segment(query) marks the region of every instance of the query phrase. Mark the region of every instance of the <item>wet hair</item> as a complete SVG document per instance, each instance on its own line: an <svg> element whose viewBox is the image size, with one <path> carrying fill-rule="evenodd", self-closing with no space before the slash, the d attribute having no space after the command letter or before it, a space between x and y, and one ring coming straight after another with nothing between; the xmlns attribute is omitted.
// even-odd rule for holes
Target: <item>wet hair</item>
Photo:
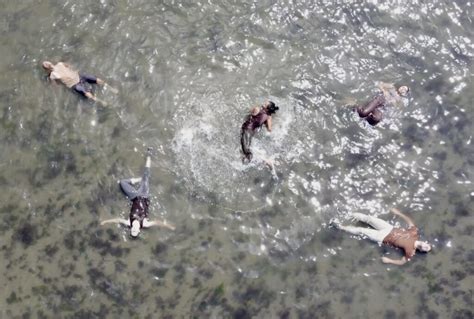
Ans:
<svg viewBox="0 0 474 319"><path fill-rule="evenodd" d="M417 247L416 247L419 251L423 252L427 252L431 251L432 247L428 242L423 241L419 241Z"/></svg>
<svg viewBox="0 0 474 319"><path fill-rule="evenodd" d="M396 90L399 95L403 97L409 96L407 95L410 93L410 89L409 87L405 85L401 85L400 88L399 86L397 90ZM406 91L403 95L400 91L401 87L402 88L405 87L406 89Z"/></svg>
<svg viewBox="0 0 474 319"><path fill-rule="evenodd" d="M383 115L381 114L383 113L376 109L374 111L369 114L366 118L367 122L371 125L374 126L378 124L382 119Z"/></svg>
<svg viewBox="0 0 474 319"><path fill-rule="evenodd" d="M42 63L42 67L46 70L51 70L53 66L53 64L49 61L43 61Z"/></svg>
<svg viewBox="0 0 474 319"><path fill-rule="evenodd" d="M279 110L279 107L275 105L275 103L271 101L269 101L267 105L267 113L270 115L274 113L276 113L277 110Z"/></svg>

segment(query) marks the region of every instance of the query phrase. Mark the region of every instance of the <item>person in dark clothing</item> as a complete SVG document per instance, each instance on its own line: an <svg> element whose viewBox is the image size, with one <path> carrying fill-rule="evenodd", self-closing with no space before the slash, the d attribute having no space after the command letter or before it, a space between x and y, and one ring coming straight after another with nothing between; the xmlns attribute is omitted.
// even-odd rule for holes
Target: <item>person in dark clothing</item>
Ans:
<svg viewBox="0 0 474 319"><path fill-rule="evenodd" d="M128 220L120 218L111 219L102 221L101 225L109 223L119 223L131 228L131 236L136 237L138 236L142 228L148 228L154 226L161 226L169 229L174 230L174 226L158 220L152 221L148 220L149 204L150 206L149 195L149 184L151 161L151 149L149 148L147 152L146 162L144 172L141 178L122 179L120 182L120 186L125 195L131 200L132 204ZM133 186L137 183L140 183L138 189Z"/></svg>
<svg viewBox="0 0 474 319"><path fill-rule="evenodd" d="M369 101L363 106L356 106L356 110L361 118L365 118L370 125L374 126L379 123L383 119L383 115L380 109L387 104L392 103L390 104L397 103L401 97L405 97L409 93L409 88L406 86L402 86L397 89L391 84L382 83L378 86L382 91Z"/></svg>
<svg viewBox="0 0 474 319"><path fill-rule="evenodd" d="M270 133L272 129L272 116L279 108L275 103L271 101L267 101L262 107L257 106L253 108L250 113L247 117L241 128L241 143L242 151L244 155L243 160L244 163L249 163L252 159L253 155L250 149L252 139L256 132L258 132L264 124Z"/></svg>

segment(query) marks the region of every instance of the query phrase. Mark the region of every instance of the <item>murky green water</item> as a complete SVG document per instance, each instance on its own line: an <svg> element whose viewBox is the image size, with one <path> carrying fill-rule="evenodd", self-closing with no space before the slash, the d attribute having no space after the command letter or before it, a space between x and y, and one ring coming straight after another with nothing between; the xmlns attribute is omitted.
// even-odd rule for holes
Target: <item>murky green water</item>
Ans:
<svg viewBox="0 0 474 319"><path fill-rule="evenodd" d="M0 186L0 254L0 318L472 318L473 260L473 145L473 4L469 1L331 1L50 1L25 1L0 2ZM353 238L327 226L332 217L344 219L350 211L377 214L396 223L386 212L396 206L414 218L425 238L435 244L432 254L418 256L403 267L388 267L379 261L382 254L398 257L398 251ZM130 240L126 228L99 226L99 220L128 215L128 204L116 185L120 178L140 175L144 163L143 150L149 145L157 149L152 168L153 217L170 220L178 230L146 230L139 240ZM240 161L239 129L248 108L271 97L280 106L271 135L261 132L252 145L256 153L276 159L279 181L273 181L263 166L244 167ZM90 104L60 86L54 87L45 81L41 60L67 61L82 70L99 75L121 91L117 94L99 88L95 93L110 104L109 108ZM368 126L344 104L351 98L362 102L374 94L377 80L411 86L411 96L407 107L387 110L385 122L374 128Z"/></svg>

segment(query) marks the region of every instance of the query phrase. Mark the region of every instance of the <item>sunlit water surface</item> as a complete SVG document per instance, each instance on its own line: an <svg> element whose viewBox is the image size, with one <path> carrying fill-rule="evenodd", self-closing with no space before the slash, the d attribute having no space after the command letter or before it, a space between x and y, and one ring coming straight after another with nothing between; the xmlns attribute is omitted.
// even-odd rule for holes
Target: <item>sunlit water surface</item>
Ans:
<svg viewBox="0 0 474 319"><path fill-rule="evenodd" d="M1 273L0 318L347 318L472 318L473 254L473 109L472 60L474 55L471 1L301 1L94 1L87 4L75 1L29 1L1 3L0 89L0 201L2 217L0 224ZM433 253L417 256L405 267L385 266L379 259L384 253L398 259L399 252L344 234L328 225L334 217L347 224L350 212L364 212L398 223L388 212L395 206L414 218L424 238L434 244ZM143 232L139 240L130 240L126 228L98 226L101 219L128 216L128 205L116 182L121 178L141 175L146 145L155 148L152 169L152 218L166 219L177 226L175 233L157 228ZM83 71L99 75L120 91L98 88L95 93L110 106L94 105L45 80L41 60L67 61ZM377 81L409 85L412 91L405 105L386 108L384 121L376 127L367 126L348 105L365 101L376 93ZM273 120L273 132L260 131L253 141L254 164L241 164L239 129L248 110L268 98L281 107ZM261 163L264 158L275 160L278 179Z"/></svg>

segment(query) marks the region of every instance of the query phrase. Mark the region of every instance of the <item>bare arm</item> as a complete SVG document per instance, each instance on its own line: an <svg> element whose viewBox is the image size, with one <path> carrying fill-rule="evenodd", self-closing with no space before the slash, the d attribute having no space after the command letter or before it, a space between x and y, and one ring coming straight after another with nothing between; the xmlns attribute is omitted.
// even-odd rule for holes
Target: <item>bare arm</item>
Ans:
<svg viewBox="0 0 474 319"><path fill-rule="evenodd" d="M96 98L92 93L88 92L87 93L86 91L85 96L90 99L95 101L96 99Z"/></svg>
<svg viewBox="0 0 474 319"><path fill-rule="evenodd" d="M113 223L122 224L126 226L130 226L129 222L130 221L125 219L119 218L113 218L115 219L110 219L101 221L100 225L104 225L109 223Z"/></svg>
<svg viewBox="0 0 474 319"><path fill-rule="evenodd" d="M406 257L403 257L399 260L392 259L387 257L382 257L382 262L388 264L400 265L404 265L407 261Z"/></svg>
<svg viewBox="0 0 474 319"><path fill-rule="evenodd" d="M394 85L390 83L379 82L378 87L382 92L387 92L392 89L395 89Z"/></svg>
<svg viewBox="0 0 474 319"><path fill-rule="evenodd" d="M397 208L392 208L391 211L394 214L401 217L407 223L409 227L411 227L415 226L415 225L411 218L410 218L404 214L400 212Z"/></svg>
<svg viewBox="0 0 474 319"><path fill-rule="evenodd" d="M59 86L60 82L59 84L59 80L53 79L50 77L48 77L49 83L50 81L53 85L54 86L56 87Z"/></svg>
<svg viewBox="0 0 474 319"><path fill-rule="evenodd" d="M175 230L175 226L159 220L149 221L148 219L144 219L143 222L143 227L146 228L152 227L154 226L158 226L167 228L171 230Z"/></svg>
<svg viewBox="0 0 474 319"><path fill-rule="evenodd" d="M272 118L270 115L265 123L267 129L270 133L272 130Z"/></svg>
<svg viewBox="0 0 474 319"><path fill-rule="evenodd" d="M59 79L55 76L53 72L49 72L48 76L48 80L53 84L57 86L59 83Z"/></svg>

